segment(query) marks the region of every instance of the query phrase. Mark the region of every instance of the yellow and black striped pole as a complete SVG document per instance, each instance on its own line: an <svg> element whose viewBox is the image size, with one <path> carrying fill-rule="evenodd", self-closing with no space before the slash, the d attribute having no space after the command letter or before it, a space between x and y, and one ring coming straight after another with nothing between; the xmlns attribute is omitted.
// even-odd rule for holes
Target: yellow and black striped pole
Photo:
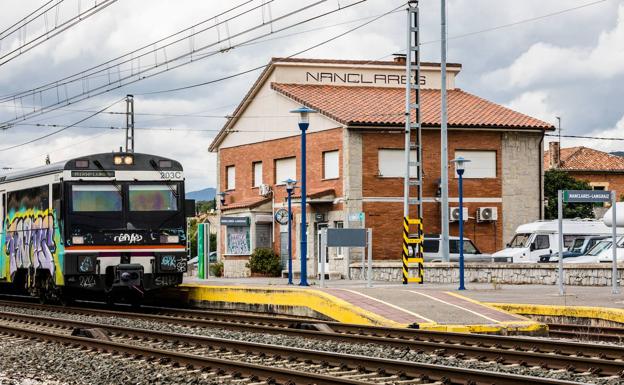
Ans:
<svg viewBox="0 0 624 385"><path fill-rule="evenodd" d="M402 252L403 283L414 282L423 283L424 279L423 241L424 239L424 234L422 222L421 218L415 219L410 219L408 216L404 217L403 236L403 254ZM416 263L418 267L418 272L416 277L409 277L409 267L410 263ZM417 226L417 236L413 238L409 238L409 230L411 224ZM415 255L410 258L409 253L409 247L414 244L417 246L414 252Z"/></svg>

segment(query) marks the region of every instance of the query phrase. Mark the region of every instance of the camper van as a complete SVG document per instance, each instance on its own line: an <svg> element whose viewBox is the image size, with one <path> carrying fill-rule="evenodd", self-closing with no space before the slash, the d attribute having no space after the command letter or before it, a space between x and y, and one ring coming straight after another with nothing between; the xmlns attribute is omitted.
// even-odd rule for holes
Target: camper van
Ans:
<svg viewBox="0 0 624 385"><path fill-rule="evenodd" d="M546 221L538 221L521 225L516 230L515 235L511 241L506 245L506 248L493 254L492 257L493 262L534 263L539 262L540 257L558 252L559 251L558 226L558 220L550 220ZM563 219L563 231L564 251L570 246L575 238L587 235L611 235L611 228L606 226L602 220L593 220Z"/></svg>

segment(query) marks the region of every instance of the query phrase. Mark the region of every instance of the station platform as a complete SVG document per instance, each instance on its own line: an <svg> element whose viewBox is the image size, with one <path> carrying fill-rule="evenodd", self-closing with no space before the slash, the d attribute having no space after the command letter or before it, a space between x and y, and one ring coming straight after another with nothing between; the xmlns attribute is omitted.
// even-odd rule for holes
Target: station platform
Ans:
<svg viewBox="0 0 624 385"><path fill-rule="evenodd" d="M400 327L410 327L428 330L506 334L544 334L547 326L526 317L471 298L445 287L434 287L426 285L377 284L371 289L360 281L332 281L322 289L312 281L311 286L305 287L290 285L284 279L217 279L201 280L190 278L175 291L193 305L224 310L255 311L276 314L303 316L354 324Z"/></svg>

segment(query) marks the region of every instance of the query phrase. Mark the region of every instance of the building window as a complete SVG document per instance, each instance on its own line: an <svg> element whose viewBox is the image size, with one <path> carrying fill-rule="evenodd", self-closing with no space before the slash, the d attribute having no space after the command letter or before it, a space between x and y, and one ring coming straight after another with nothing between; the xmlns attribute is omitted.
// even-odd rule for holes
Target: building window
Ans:
<svg viewBox="0 0 624 385"><path fill-rule="evenodd" d="M335 179L339 178L339 150L334 150L336 151L331 151L323 152L323 162L324 168L323 179Z"/></svg>
<svg viewBox="0 0 624 385"><path fill-rule="evenodd" d="M342 221L335 221L334 224L334 228L339 229L345 228L344 227L344 222ZM344 248L340 247L337 247L336 252L337 257L343 257L344 255Z"/></svg>
<svg viewBox="0 0 624 385"><path fill-rule="evenodd" d="M235 188L235 166L227 166L226 169L226 190L234 190Z"/></svg>
<svg viewBox="0 0 624 385"><path fill-rule="evenodd" d="M464 178L496 178L497 175L496 170L496 151L455 151L455 158L462 157L470 161L465 164ZM457 177L456 171L452 173Z"/></svg>
<svg viewBox="0 0 624 385"><path fill-rule="evenodd" d="M275 160L275 184L284 184L283 182L288 179L296 180L296 157L291 157L287 158L279 159Z"/></svg>
<svg viewBox="0 0 624 385"><path fill-rule="evenodd" d="M272 230L271 224L255 224L255 248L272 248L271 240L271 236Z"/></svg>
<svg viewBox="0 0 624 385"><path fill-rule="evenodd" d="M254 187L258 187L263 184L262 171L262 162L254 162L253 165L253 182L252 186Z"/></svg>
<svg viewBox="0 0 624 385"><path fill-rule="evenodd" d="M378 154L378 159L379 177L404 177L405 173L405 151L402 149L379 149ZM413 177L417 177L417 166L410 166L410 175ZM412 150L410 154L410 160L415 161L417 157L416 151Z"/></svg>
<svg viewBox="0 0 624 385"><path fill-rule="evenodd" d="M250 226L227 226L226 229L227 254L232 255L250 255L250 236L249 234L250 230Z"/></svg>

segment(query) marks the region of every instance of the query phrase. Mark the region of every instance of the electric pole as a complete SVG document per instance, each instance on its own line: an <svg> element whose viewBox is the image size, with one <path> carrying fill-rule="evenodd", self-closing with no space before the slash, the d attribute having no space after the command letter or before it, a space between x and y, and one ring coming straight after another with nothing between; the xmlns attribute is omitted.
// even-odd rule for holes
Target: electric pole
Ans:
<svg viewBox="0 0 624 385"><path fill-rule="evenodd" d="M441 0L441 235L442 239L441 254L445 262L449 262L449 213L448 190L448 144L447 139L448 135L447 118L447 96L446 51L447 47L446 36L446 0Z"/></svg>
<svg viewBox="0 0 624 385"><path fill-rule="evenodd" d="M135 143L134 138L134 104L133 95L127 95L126 98L126 136L125 151L128 153L134 153L134 147Z"/></svg>

